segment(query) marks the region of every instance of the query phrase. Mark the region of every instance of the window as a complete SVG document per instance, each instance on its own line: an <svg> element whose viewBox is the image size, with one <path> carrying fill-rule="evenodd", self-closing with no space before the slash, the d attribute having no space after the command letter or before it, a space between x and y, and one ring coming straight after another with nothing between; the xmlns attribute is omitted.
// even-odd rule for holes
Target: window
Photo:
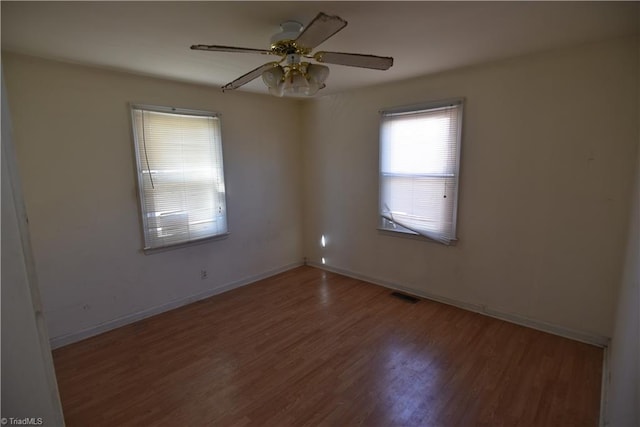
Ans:
<svg viewBox="0 0 640 427"><path fill-rule="evenodd" d="M220 122L218 115L211 113L162 107L132 105L133 129L138 176L138 185L145 246L145 251L197 241L227 234L226 202L221 141Z"/></svg>
<svg viewBox="0 0 640 427"><path fill-rule="evenodd" d="M460 144L463 101L458 100L417 107L403 107L382 112L380 159L380 205L381 229L424 236L448 245L456 236L456 222Z"/></svg>

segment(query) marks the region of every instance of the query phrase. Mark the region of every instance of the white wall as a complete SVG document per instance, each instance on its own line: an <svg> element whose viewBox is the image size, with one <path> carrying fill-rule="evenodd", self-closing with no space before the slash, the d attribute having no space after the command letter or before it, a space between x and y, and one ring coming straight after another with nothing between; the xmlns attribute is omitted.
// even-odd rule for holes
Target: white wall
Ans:
<svg viewBox="0 0 640 427"><path fill-rule="evenodd" d="M619 283L630 204L629 198L638 132L638 127L636 39L621 39L502 61L319 99L305 105L304 167L306 172L304 208L305 254L315 264L324 256L328 267L433 295L556 326L601 341L612 334L616 291ZM378 232L378 109L457 97L466 97L462 152L457 246L446 247L440 244L390 236ZM328 247L322 251L318 243L321 235L327 235Z"/></svg>
<svg viewBox="0 0 640 427"><path fill-rule="evenodd" d="M39 418L44 426L60 426L64 425L48 338L43 318L29 238L19 176L16 167L15 152L12 140L9 112L7 106L3 75L2 106L2 129L1 180L2 192L1 289L1 337L2 357L1 394L2 398L1 417L9 419Z"/></svg>
<svg viewBox="0 0 640 427"><path fill-rule="evenodd" d="M298 102L242 93L223 94L216 89L60 63L7 53L3 58L19 164L21 170L43 303L50 333L56 344L63 344L99 330L94 328L112 327L114 319L130 321L138 314L204 295L290 267L302 261L299 111ZM227 239L151 255L141 253L142 241L136 192L134 160L130 124L129 101L221 112L230 235ZM200 280L200 269L208 269L208 279Z"/></svg>
<svg viewBox="0 0 640 427"><path fill-rule="evenodd" d="M639 136L634 189L632 195L632 203L625 262L617 304L614 333L609 351L610 359L610 380L607 424L613 427L640 426L640 223L640 138ZM640 47L639 45L636 58L640 61ZM638 103L640 106L640 87L638 93ZM640 126L640 111L637 122Z"/></svg>

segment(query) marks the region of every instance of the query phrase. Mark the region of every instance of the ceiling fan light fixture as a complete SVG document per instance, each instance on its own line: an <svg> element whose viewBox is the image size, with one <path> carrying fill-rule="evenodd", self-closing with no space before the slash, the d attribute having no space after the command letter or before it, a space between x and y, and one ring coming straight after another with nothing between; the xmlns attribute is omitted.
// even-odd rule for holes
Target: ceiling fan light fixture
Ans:
<svg viewBox="0 0 640 427"><path fill-rule="evenodd" d="M262 77L263 81L268 88L275 88L279 86L283 79L285 73L283 68L279 65L267 70L262 73Z"/></svg>
<svg viewBox="0 0 640 427"><path fill-rule="evenodd" d="M308 86L304 92L304 95L309 96L314 96L318 91L321 87L320 86L317 82L313 80L309 80L308 82Z"/></svg>
<svg viewBox="0 0 640 427"><path fill-rule="evenodd" d="M321 65L312 64L308 64L306 68L305 76L309 84L308 88L304 94L308 96L313 96L322 88L326 87L325 82L329 74L329 68L325 66Z"/></svg>
<svg viewBox="0 0 640 427"><path fill-rule="evenodd" d="M270 87L268 88L269 94L278 97L283 97L284 93L282 84L280 84L275 87Z"/></svg>
<svg viewBox="0 0 640 427"><path fill-rule="evenodd" d="M284 80L282 84L282 89L284 94L296 96L297 95L306 95L309 90L309 83L307 79L303 73L299 70L295 68L290 68L284 76Z"/></svg>
<svg viewBox="0 0 640 427"><path fill-rule="evenodd" d="M320 84L324 84L330 72L329 67L323 65L315 64L309 64L306 71L309 81L313 80Z"/></svg>
<svg viewBox="0 0 640 427"><path fill-rule="evenodd" d="M301 63L282 66L277 65L262 72L262 78L271 95L281 97L285 95L292 96L314 96L321 89L326 87L325 82L329 74L329 68L323 65L305 63Z"/></svg>

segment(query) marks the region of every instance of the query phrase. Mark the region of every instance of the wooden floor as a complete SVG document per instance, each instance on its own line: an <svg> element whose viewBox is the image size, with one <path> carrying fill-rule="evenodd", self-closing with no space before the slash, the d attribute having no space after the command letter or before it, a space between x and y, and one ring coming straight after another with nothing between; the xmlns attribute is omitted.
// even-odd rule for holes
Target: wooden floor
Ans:
<svg viewBox="0 0 640 427"><path fill-rule="evenodd" d="M186 306L54 351L54 359L67 426L241 426L245 425L414 426L598 426L600 387L603 350L594 347L427 300L413 304L391 296L388 289L309 267L300 267L269 279Z"/></svg>

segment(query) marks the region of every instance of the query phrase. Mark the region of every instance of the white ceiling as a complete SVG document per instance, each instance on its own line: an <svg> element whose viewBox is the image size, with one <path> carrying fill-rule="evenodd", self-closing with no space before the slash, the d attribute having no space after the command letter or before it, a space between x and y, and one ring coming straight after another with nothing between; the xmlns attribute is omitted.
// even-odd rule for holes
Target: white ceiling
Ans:
<svg viewBox="0 0 640 427"><path fill-rule="evenodd" d="M324 95L363 86L404 79L502 58L638 33L639 2L385 2L379 1L333 2L294 1L276 2L21 2L2 1L2 48L37 56L179 80L221 86L272 58L255 54L191 51L191 44L215 44L268 49L270 36L279 31L279 24L287 19L307 23L320 11L341 16L349 22L348 26L316 49L394 57L395 64L388 72L332 65ZM267 93L263 85L258 79L238 90Z"/></svg>

